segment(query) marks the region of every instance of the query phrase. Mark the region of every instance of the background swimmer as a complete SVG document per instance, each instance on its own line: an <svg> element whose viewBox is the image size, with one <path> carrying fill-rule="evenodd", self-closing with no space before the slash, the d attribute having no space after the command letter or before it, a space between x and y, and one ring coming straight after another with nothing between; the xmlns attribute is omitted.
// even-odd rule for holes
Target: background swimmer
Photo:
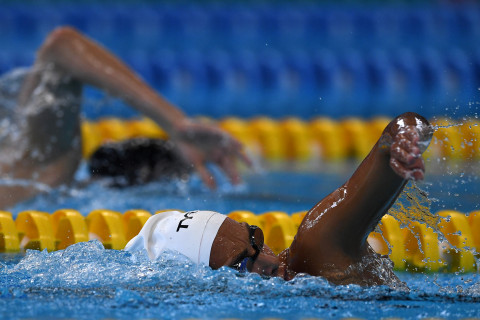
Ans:
<svg viewBox="0 0 480 320"><path fill-rule="evenodd" d="M226 218L219 227L212 244L208 263L214 270L223 266L238 267L267 276L277 276L289 280L301 273L324 277L335 284L388 285L396 288L405 286L393 272L393 265L387 257L382 257L373 251L367 242L367 237L393 204L408 180L423 180L425 172L422 156L432 137L433 129L423 117L414 113L405 113L395 119L387 126L379 140L349 180L318 203L306 214L290 247L276 256L269 247L263 244L263 234L260 229ZM156 233L153 221L144 226L139 237L133 239L126 248L145 249L149 252L160 246L179 248L180 244L168 243L168 239L178 242L178 238L166 235L171 234L177 235L178 221L170 221L170 226L160 223ZM202 234L199 230L196 237L185 236L182 241L186 246L190 241L201 243ZM162 214L158 214L148 220L162 221ZM182 213L177 213L177 220L185 219ZM185 217L195 216L195 213L189 212Z"/></svg>
<svg viewBox="0 0 480 320"><path fill-rule="evenodd" d="M160 179L164 180L174 178L184 179L191 173L192 169L184 159L178 155L175 149L175 145L170 141L161 139L141 138L134 138L119 142L107 143L99 147L88 159L88 165L90 173L93 178L108 178L112 181L111 186L118 187L125 187L143 184Z"/></svg>
<svg viewBox="0 0 480 320"><path fill-rule="evenodd" d="M180 110L164 99L144 82L131 70L115 57L99 45L71 28L63 27L56 30L50 34L37 53L36 61L31 69L15 78L19 83L18 90L0 92L2 125L0 135L0 147L2 151L0 158L0 171L4 180L31 180L53 187L70 182L81 160L80 108L82 88L84 84L92 85L122 99L128 104L154 120L167 132L174 146L175 154L197 172L207 186L214 188L215 182L204 164L211 162L219 166L234 184L241 180L234 161L239 159L248 164L250 160L243 154L241 144L226 133L213 125L194 121L185 116ZM0 185L0 208L5 208L40 192L32 185Z"/></svg>

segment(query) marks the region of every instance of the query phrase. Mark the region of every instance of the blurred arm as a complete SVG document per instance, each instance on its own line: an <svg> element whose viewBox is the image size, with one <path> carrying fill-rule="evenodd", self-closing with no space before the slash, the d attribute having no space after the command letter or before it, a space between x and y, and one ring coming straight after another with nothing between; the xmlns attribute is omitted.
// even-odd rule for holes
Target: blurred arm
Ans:
<svg viewBox="0 0 480 320"><path fill-rule="evenodd" d="M51 33L38 52L34 68L41 68L53 64L58 71L82 82L102 89L113 95L121 98L130 105L154 120L169 134L173 134L175 130L185 118L184 113L168 102L152 89L129 68L113 55L100 45L82 35L70 27L62 27ZM35 72L35 76L28 78L22 90L19 100L20 105L25 105L40 80L40 74Z"/></svg>
<svg viewBox="0 0 480 320"><path fill-rule="evenodd" d="M208 161L217 164L230 179L232 183L239 183L241 179L234 161L238 159L249 165L250 161L243 152L241 144L225 132L212 123L201 123L188 119L182 111L168 102L142 80L129 68L113 55L98 44L69 27L62 27L51 33L38 52L34 68L34 72L25 81L19 97L19 105L23 106L28 103L41 78L41 69L52 66L56 72L64 77L73 79L102 89L113 95L121 98L127 103L152 119L167 132L177 148L178 153L198 172L202 180L211 188L215 187L215 181L205 165Z"/></svg>

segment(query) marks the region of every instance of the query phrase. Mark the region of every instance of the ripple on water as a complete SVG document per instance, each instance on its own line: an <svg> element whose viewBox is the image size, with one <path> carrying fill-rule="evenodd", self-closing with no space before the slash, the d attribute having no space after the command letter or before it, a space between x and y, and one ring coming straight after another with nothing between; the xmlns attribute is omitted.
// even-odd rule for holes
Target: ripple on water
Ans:
<svg viewBox="0 0 480 320"><path fill-rule="evenodd" d="M443 312L452 315L466 313L470 316L479 316L476 305L480 300L479 278L477 274L457 275L445 275L399 274L411 288L410 292L393 290L385 286L365 288L354 285L334 286L322 278L300 275L290 282L275 278L265 279L255 274L240 274L228 267L215 271L207 267L194 265L183 256L167 251L158 262L150 262L145 254L104 249L100 242L94 240L71 246L65 250L52 252L29 251L18 263L4 265L0 270L0 312L8 317L50 315L61 317L92 318L92 314L99 317L112 316L122 319L137 317L175 318L196 317L204 318L239 317L247 318L273 316L295 319L308 316L323 317L345 317L349 316L368 317L381 316L379 309L384 309L395 315L408 318L420 310L430 316L439 316Z"/></svg>

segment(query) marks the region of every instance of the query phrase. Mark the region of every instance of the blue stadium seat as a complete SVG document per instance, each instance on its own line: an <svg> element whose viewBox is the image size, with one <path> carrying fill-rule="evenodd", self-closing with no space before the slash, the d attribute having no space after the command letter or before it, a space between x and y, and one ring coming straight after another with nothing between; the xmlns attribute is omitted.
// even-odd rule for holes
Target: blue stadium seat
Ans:
<svg viewBox="0 0 480 320"><path fill-rule="evenodd" d="M321 9L321 8L316 7L309 11L306 15L307 39L310 39L304 44L309 47L305 49L319 49L319 47L327 48L328 23L328 19L327 14L325 8Z"/></svg>
<svg viewBox="0 0 480 320"><path fill-rule="evenodd" d="M470 103L474 103L473 97L474 99L476 87L479 83L475 83L474 72L472 67L473 61L463 51L456 49L458 50L453 50L447 53L446 58L446 68L448 72L447 77L447 90L448 98L447 102L452 106L460 105L464 106Z"/></svg>
<svg viewBox="0 0 480 320"><path fill-rule="evenodd" d="M275 117L280 117L283 115L288 114L290 110L287 112L288 105L286 81L285 77L287 77L286 66L283 57L279 52L271 50L263 52L259 59L259 65L261 81L261 105L263 113Z"/></svg>
<svg viewBox="0 0 480 320"><path fill-rule="evenodd" d="M432 18L431 10L420 8L415 8L415 10L409 9L403 14L400 20L400 26L399 30L400 34L397 40L404 44L409 44L415 47L423 46L426 41L431 41L435 39L436 35L434 31L434 26Z"/></svg>
<svg viewBox="0 0 480 320"><path fill-rule="evenodd" d="M152 54L150 59L151 63L150 63L152 78L152 86L156 89L164 96L168 99L172 101L178 100L174 86L174 81L175 73L177 69L175 55L172 51L168 50L160 50L153 53Z"/></svg>
<svg viewBox="0 0 480 320"><path fill-rule="evenodd" d="M275 44L278 44L278 48L286 50L291 50L298 47L302 47L302 43L307 39L307 25L306 16L304 11L291 4L290 5L286 5L278 10L275 19L273 35Z"/></svg>
<svg viewBox="0 0 480 320"><path fill-rule="evenodd" d="M394 109L399 110L413 110L422 105L422 82L419 62L416 55L410 49L401 48L392 56L392 60L394 71L394 95L392 103Z"/></svg>
<svg viewBox="0 0 480 320"><path fill-rule="evenodd" d="M234 87L234 102L233 109L236 115L243 117L251 117L257 115L264 114L263 105L262 107L261 100L262 84L259 63L256 54L247 50L236 53L232 62Z"/></svg>
<svg viewBox="0 0 480 320"><path fill-rule="evenodd" d="M341 57L340 56L339 65L342 81L342 85L341 104L345 111L348 115L363 116L368 112L371 102L370 93L372 83L368 73L367 62L364 56L358 52L350 51Z"/></svg>
<svg viewBox="0 0 480 320"><path fill-rule="evenodd" d="M466 7L455 10L455 19L450 27L454 30L453 33L457 38L460 38L455 41L460 41L465 43L477 41L480 36L480 14L478 6L470 7Z"/></svg>
<svg viewBox="0 0 480 320"><path fill-rule="evenodd" d="M318 115L329 115L333 117L340 117L344 116L343 107L341 104L341 97L342 93L341 88L342 83L341 80L341 75L337 57L331 52L327 50L323 50L315 53L312 59L312 64L316 80L315 82L318 98L320 103L315 113Z"/></svg>
<svg viewBox="0 0 480 320"><path fill-rule="evenodd" d="M439 115L443 116L445 115L446 101L446 94L447 86L446 71L443 57L435 50L430 48L425 50L420 57L419 61L422 83L422 99L423 113L427 116Z"/></svg>
<svg viewBox="0 0 480 320"><path fill-rule="evenodd" d="M177 56L177 67L175 71L174 82L174 89L176 92L176 103L182 107L187 114L196 115L210 114L208 109L209 107L207 103L207 77L205 63L202 55L198 52L194 51L183 52Z"/></svg>
<svg viewBox="0 0 480 320"><path fill-rule="evenodd" d="M393 107L394 89L395 82L394 75L395 75L392 62L387 54L382 51L375 51L368 55L367 60L369 84L370 84L370 98L369 107L362 115L368 114L377 115L382 115L395 113L397 111L391 108Z"/></svg>
<svg viewBox="0 0 480 320"><path fill-rule="evenodd" d="M84 7L87 7L87 4L81 6L71 3L73 4L64 4L61 9L62 11L62 19L60 20L62 25L68 25L74 27L82 32L86 32L87 28L87 24L90 18L89 11Z"/></svg>
<svg viewBox="0 0 480 320"><path fill-rule="evenodd" d="M351 46L354 42L354 28L353 13L349 10L341 10L336 8L336 9L330 11L327 20L327 25L326 29L327 35L327 42L330 46L332 48L340 51Z"/></svg>
<svg viewBox="0 0 480 320"><path fill-rule="evenodd" d="M36 33L38 21L38 17L36 15L34 10L30 10L25 6L21 5L17 5L17 6L13 8L13 13L14 21L13 21L17 36L29 39L31 37Z"/></svg>
<svg viewBox="0 0 480 320"><path fill-rule="evenodd" d="M354 40L354 44L357 48L364 49L368 50L371 45L379 42L379 22L375 12L371 12L367 9L356 11L352 19L354 34L353 36Z"/></svg>
<svg viewBox="0 0 480 320"><path fill-rule="evenodd" d="M125 62L148 83L153 83L154 79L152 67L150 62L151 60L145 51L133 48L133 50L129 52L125 57Z"/></svg>
<svg viewBox="0 0 480 320"><path fill-rule="evenodd" d="M151 51L161 49L166 49L169 47L167 43L168 39L168 36L162 26L162 24L164 17L163 13L161 9L151 8L142 6L135 9L134 21L131 40L138 46L148 51Z"/></svg>
<svg viewBox="0 0 480 320"><path fill-rule="evenodd" d="M297 116L308 118L315 116L321 103L321 102L318 90L315 84L315 71L313 66L312 57L303 50L298 50L293 53L286 56L286 74L287 102L289 106L291 106Z"/></svg>
<svg viewBox="0 0 480 320"><path fill-rule="evenodd" d="M119 42L131 42L137 35L137 25L139 21L137 12L131 13L133 8L125 6L115 6L110 9L112 12L112 24L114 31L114 35Z"/></svg>
<svg viewBox="0 0 480 320"><path fill-rule="evenodd" d="M396 48L400 44L403 46L408 46L410 42L401 39L400 35L401 29L401 25L400 21L404 13L404 9L400 8L385 6L384 8L383 6L371 13L375 16L378 25L376 41L374 45L381 48L387 49Z"/></svg>
<svg viewBox="0 0 480 320"><path fill-rule="evenodd" d="M207 96L208 94L207 103L208 113L217 117L225 117L233 114L235 85L233 68L229 54L223 51L213 51L205 57L207 80Z"/></svg>

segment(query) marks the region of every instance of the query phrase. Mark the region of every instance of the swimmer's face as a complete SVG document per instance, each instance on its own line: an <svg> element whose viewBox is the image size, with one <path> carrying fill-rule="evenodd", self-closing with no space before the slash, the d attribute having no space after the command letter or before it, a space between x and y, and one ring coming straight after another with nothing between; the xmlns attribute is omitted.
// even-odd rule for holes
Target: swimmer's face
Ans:
<svg viewBox="0 0 480 320"><path fill-rule="evenodd" d="M247 267L248 271L260 274L266 276L277 276L278 271L280 263L279 258L271 251L272 250L265 245L263 249L260 253L257 258L253 261L248 263Z"/></svg>
<svg viewBox="0 0 480 320"><path fill-rule="evenodd" d="M263 233L261 229L244 223L239 223L227 217L218 232L213 244L210 259L210 266L214 269L224 266L228 266L234 268L238 268L242 262L246 270L268 276L276 275L276 270L278 269L279 261L278 257L274 255L269 248L263 245Z"/></svg>

